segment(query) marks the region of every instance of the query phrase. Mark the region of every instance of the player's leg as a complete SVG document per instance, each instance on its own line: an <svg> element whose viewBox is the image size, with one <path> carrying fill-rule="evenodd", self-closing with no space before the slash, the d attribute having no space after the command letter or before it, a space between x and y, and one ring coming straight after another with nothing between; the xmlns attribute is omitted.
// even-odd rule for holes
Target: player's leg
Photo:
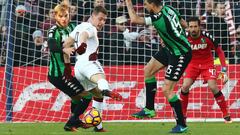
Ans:
<svg viewBox="0 0 240 135"><path fill-rule="evenodd" d="M223 117L225 121L225 123L231 123L232 121L230 115L228 111L228 107L223 94L219 89L217 85L216 79L217 79L216 71L214 67L210 65L209 64L209 68L202 71L202 75L205 81L206 80L207 80L208 86L209 88L212 92L216 101L216 102L220 108L223 114Z"/></svg>
<svg viewBox="0 0 240 135"><path fill-rule="evenodd" d="M99 98L95 97L94 96L93 101L92 107L97 108L95 109L99 110L99 111L102 115L103 107L103 98ZM94 126L94 131L97 132L106 132L106 131L103 127L103 123L101 122L100 124L95 127Z"/></svg>
<svg viewBox="0 0 240 135"><path fill-rule="evenodd" d="M65 131L76 131L76 128L80 127L84 128L88 128L90 126L88 126L82 122L79 118L79 116L83 114L87 108L89 104L90 103L92 98L91 93L90 95L82 98L82 100L77 101L73 100L70 102L72 102L71 104L75 106L74 109L71 105L71 110L72 114L71 116L65 125L64 128Z"/></svg>
<svg viewBox="0 0 240 135"><path fill-rule="evenodd" d="M170 131L173 133L181 133L187 131L188 127L187 127L185 119L183 115L182 109L182 105L180 100L177 95L173 92L174 88L184 72L187 66L191 59L191 52L188 53L177 57L171 54L167 54L169 59L168 60L169 65L168 66L165 73L165 77L164 84L162 88L164 95L168 100L173 110L174 115L176 120L176 124L178 124Z"/></svg>
<svg viewBox="0 0 240 135"><path fill-rule="evenodd" d="M230 115L228 111L228 106L226 102L225 98L222 92L218 89L217 85L216 80L208 80L208 85L210 89L214 95L215 100L223 114L223 117L225 121L225 123L232 123L232 121Z"/></svg>
<svg viewBox="0 0 240 135"><path fill-rule="evenodd" d="M102 91L101 91L97 88L97 84L89 80L88 77L85 76L79 72L79 70L75 68L75 75L78 80L78 81L82 82L83 85L86 91L90 92L95 97L93 101L93 107L97 109L101 112L102 112L103 106L103 98ZM94 127L94 131L97 132L105 132L105 130L102 125L102 123L101 123L96 127ZM93 74L95 73L93 72L92 72ZM93 69L92 71L94 71Z"/></svg>
<svg viewBox="0 0 240 135"><path fill-rule="evenodd" d="M64 128L67 131L76 131L76 128L82 123L79 119L79 116L82 111L82 114L85 110L86 109L82 106L88 106L88 105L91 100L86 100L81 98L85 95L89 93L85 91L82 85L78 82L76 78L73 78L73 79L69 81L62 77L54 77L48 76L49 81L57 88L63 92L71 98L73 102L72 103L73 106L72 107L71 106L73 115L70 118Z"/></svg>
<svg viewBox="0 0 240 135"><path fill-rule="evenodd" d="M111 97L112 98L116 100L122 100L122 96L118 93L110 90L109 84L107 80L106 81L105 73L100 63L101 62L96 61L92 61L92 64L89 65L88 70L91 72L86 72L84 73L86 77L88 77L89 80L97 84L99 90L102 91L102 95L105 96Z"/></svg>
<svg viewBox="0 0 240 135"><path fill-rule="evenodd" d="M177 83L177 81L173 81L166 79L164 81L164 87L163 85L162 90L164 94L164 95L168 100L168 101L170 104L173 110L173 111L176 121L177 124L172 130L173 133L177 132L182 133L180 132L185 132L187 129L187 125L186 125L182 110L181 103L180 99L178 97L173 91L173 90Z"/></svg>
<svg viewBox="0 0 240 135"><path fill-rule="evenodd" d="M155 96L157 88L157 82L155 76L156 73L161 69L165 67L166 64L167 66L167 59L163 59L167 57L165 53L164 53L162 49L160 49L160 51L155 54L147 64L144 69L145 84L146 90L146 104L145 108L144 108L140 111L131 115L134 117L139 118L149 117L153 117L156 115L155 112L154 104ZM165 64L162 64L163 63Z"/></svg>
<svg viewBox="0 0 240 135"><path fill-rule="evenodd" d="M189 64L186 69L185 72L185 74L182 86L180 89L180 97L182 105L182 108L183 114L186 120L187 116L187 110L189 95L189 90L191 86L199 75L200 75L200 71L198 67L198 64L196 68L194 64Z"/></svg>
<svg viewBox="0 0 240 135"><path fill-rule="evenodd" d="M92 107L96 109L102 114L103 108L103 100L102 91L99 90L98 87L95 88L89 91L90 92L94 95ZM97 132L106 132L106 131L103 127L102 121L98 126L94 127L94 131Z"/></svg>
<svg viewBox="0 0 240 135"><path fill-rule="evenodd" d="M182 105L182 109L184 117L186 118L187 117L186 113L187 115L187 110L189 95L189 90L194 81L190 78L184 78L182 87L180 88L181 92L180 93L180 97Z"/></svg>

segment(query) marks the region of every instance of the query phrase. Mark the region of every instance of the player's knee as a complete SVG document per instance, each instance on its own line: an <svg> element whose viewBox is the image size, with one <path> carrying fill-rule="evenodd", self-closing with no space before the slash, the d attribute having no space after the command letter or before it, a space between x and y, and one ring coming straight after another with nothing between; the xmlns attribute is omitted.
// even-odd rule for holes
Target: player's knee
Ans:
<svg viewBox="0 0 240 135"><path fill-rule="evenodd" d="M191 86L192 85L184 85L181 87L181 91L184 93L188 93Z"/></svg>
<svg viewBox="0 0 240 135"><path fill-rule="evenodd" d="M98 88L102 91L103 90L109 90L109 88L110 90L109 85L106 79L101 79L97 81Z"/></svg>
<svg viewBox="0 0 240 135"><path fill-rule="evenodd" d="M217 85L210 85L208 86L210 90L211 90L213 94L218 93L219 90L218 89Z"/></svg>
<svg viewBox="0 0 240 135"><path fill-rule="evenodd" d="M151 72L151 69L147 66L145 66L144 69L144 76L145 78L149 78L153 76L154 76L153 72Z"/></svg>

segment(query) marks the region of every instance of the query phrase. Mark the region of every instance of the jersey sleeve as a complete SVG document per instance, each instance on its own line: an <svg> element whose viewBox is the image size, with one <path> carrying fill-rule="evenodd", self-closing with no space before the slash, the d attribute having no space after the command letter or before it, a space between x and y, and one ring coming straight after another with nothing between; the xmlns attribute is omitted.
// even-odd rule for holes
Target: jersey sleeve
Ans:
<svg viewBox="0 0 240 135"><path fill-rule="evenodd" d="M93 26L86 26L88 27L84 27L82 31L83 32L87 32L89 36L89 38L93 37L94 36L96 31L95 30Z"/></svg>
<svg viewBox="0 0 240 135"><path fill-rule="evenodd" d="M81 34L83 32L87 32L89 37L90 38L94 36L95 34L95 32L94 27L93 27L90 25L78 25L70 34L69 36L74 39L75 39L75 37L77 33Z"/></svg>
<svg viewBox="0 0 240 135"><path fill-rule="evenodd" d="M51 53L52 52L60 52L63 50L56 44L58 44L60 37L58 37L55 33L56 29L57 28L53 26L48 32L48 37L47 41L48 47Z"/></svg>
<svg viewBox="0 0 240 135"><path fill-rule="evenodd" d="M204 31L201 33L206 37L208 38L208 45L210 45L212 49L217 49L219 47L219 43L218 42L213 36L213 35L208 32Z"/></svg>
<svg viewBox="0 0 240 135"><path fill-rule="evenodd" d="M79 28L79 24L78 27L77 25L71 33L70 33L69 37L70 37L74 39L75 39L76 34Z"/></svg>
<svg viewBox="0 0 240 135"><path fill-rule="evenodd" d="M152 25L152 18L150 17L145 17L144 20L145 20L145 24L148 25Z"/></svg>

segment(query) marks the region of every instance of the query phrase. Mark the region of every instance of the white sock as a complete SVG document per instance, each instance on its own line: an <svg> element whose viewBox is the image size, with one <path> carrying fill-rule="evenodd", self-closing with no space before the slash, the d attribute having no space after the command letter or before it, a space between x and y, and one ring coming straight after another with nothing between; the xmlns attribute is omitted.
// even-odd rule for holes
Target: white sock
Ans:
<svg viewBox="0 0 240 135"><path fill-rule="evenodd" d="M102 115L103 107L103 102L101 102L93 100L92 105L92 107L96 108Z"/></svg>
<svg viewBox="0 0 240 135"><path fill-rule="evenodd" d="M97 81L98 88L102 91L103 90L110 90L109 86L109 82L108 84L107 80L103 79L101 79Z"/></svg>
<svg viewBox="0 0 240 135"><path fill-rule="evenodd" d="M103 106L103 102L101 102L93 100L92 107L96 108L101 114L102 116ZM102 129L103 128L102 125L102 121L97 127L96 125L97 129Z"/></svg>
<svg viewBox="0 0 240 135"><path fill-rule="evenodd" d="M97 127L96 125L97 129L102 129L103 128L102 123L102 121Z"/></svg>

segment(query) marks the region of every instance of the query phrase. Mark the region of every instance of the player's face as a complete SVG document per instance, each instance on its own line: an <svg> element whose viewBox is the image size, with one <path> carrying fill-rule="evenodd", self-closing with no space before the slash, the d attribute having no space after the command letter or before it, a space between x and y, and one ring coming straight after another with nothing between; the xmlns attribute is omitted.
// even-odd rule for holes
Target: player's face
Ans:
<svg viewBox="0 0 240 135"><path fill-rule="evenodd" d="M107 19L107 15L106 15L101 12L97 13L99 14L93 14L92 18L93 20L92 24L93 22L93 25L98 29L96 30L101 30L105 24Z"/></svg>
<svg viewBox="0 0 240 135"><path fill-rule="evenodd" d="M200 33L200 26L199 26L197 21L190 21L189 24L189 32L191 36L195 38L199 37Z"/></svg>
<svg viewBox="0 0 240 135"><path fill-rule="evenodd" d="M70 19L69 12L67 11L65 12L60 12L56 14L55 18L58 25L62 27L67 27L69 23Z"/></svg>

